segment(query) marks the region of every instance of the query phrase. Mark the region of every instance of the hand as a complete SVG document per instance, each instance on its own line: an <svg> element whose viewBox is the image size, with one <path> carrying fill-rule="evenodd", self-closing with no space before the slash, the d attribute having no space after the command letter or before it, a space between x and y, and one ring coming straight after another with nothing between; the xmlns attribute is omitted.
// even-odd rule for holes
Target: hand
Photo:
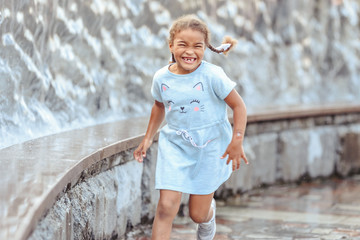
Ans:
<svg viewBox="0 0 360 240"><path fill-rule="evenodd" d="M227 164L229 164L231 160L232 162L232 170L234 171L240 169L240 163L242 158L246 164L250 164L249 163L246 157L243 149L242 142L236 141L237 142L232 141L229 145L224 154L222 155L221 159L225 158L228 154Z"/></svg>
<svg viewBox="0 0 360 240"><path fill-rule="evenodd" d="M147 139L144 138L140 144L136 149L133 154L134 158L140 163L143 162L143 158L147 157L146 156L146 152L147 150L151 145L152 143L152 139L151 141Z"/></svg>

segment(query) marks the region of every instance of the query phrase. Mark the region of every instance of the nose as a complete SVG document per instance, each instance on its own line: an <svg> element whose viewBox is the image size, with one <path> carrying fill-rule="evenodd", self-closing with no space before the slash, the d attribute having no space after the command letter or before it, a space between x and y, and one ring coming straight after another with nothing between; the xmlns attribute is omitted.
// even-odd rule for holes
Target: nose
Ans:
<svg viewBox="0 0 360 240"><path fill-rule="evenodd" d="M188 47L186 50L186 53L191 54L194 52L193 48L192 47Z"/></svg>
<svg viewBox="0 0 360 240"><path fill-rule="evenodd" d="M180 107L181 110L184 110L184 107Z"/></svg>

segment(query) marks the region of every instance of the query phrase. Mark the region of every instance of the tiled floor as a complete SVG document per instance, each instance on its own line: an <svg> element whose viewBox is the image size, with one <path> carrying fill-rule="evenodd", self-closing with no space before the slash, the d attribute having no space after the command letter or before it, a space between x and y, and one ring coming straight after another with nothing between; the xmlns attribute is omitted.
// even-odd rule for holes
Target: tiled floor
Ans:
<svg viewBox="0 0 360 240"><path fill-rule="evenodd" d="M305 239L309 240L322 239L360 239L360 174L351 178L343 180L335 178L324 181L317 181L309 183L303 183L299 185L273 186L263 189L257 189L229 199L225 202L217 201L217 232L215 240L238 239L277 239L282 240L289 239ZM177 218L174 223L171 239L176 240L190 240L195 239L195 232L196 226L187 218ZM141 231L134 232L129 235L127 239L145 240L150 239L150 225Z"/></svg>

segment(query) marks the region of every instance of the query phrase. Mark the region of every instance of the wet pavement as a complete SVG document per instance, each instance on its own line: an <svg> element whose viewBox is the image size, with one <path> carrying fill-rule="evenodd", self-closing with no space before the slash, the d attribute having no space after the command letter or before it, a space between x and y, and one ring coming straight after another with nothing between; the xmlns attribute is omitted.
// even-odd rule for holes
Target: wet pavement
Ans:
<svg viewBox="0 0 360 240"><path fill-rule="evenodd" d="M309 240L328 239L360 239L360 174L347 179L332 178L327 180L319 180L311 182L304 182L300 184L274 186L250 191L223 201L217 200L217 210L216 214L217 232L214 240L241 239L290 239L305 239ZM195 240L196 225L186 217L182 218L175 218L171 240ZM150 239L151 226L146 226L128 234L127 239L145 240Z"/></svg>

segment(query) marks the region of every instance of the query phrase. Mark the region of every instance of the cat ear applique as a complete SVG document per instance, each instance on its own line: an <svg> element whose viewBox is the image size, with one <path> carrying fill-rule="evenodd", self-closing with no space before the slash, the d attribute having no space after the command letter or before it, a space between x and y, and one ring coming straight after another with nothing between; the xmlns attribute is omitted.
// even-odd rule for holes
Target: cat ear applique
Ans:
<svg viewBox="0 0 360 240"><path fill-rule="evenodd" d="M161 91L164 92L170 88L170 87L165 84L161 84Z"/></svg>
<svg viewBox="0 0 360 240"><path fill-rule="evenodd" d="M198 91L204 91L204 90L202 82L197 83L196 86L195 84L193 88Z"/></svg>

